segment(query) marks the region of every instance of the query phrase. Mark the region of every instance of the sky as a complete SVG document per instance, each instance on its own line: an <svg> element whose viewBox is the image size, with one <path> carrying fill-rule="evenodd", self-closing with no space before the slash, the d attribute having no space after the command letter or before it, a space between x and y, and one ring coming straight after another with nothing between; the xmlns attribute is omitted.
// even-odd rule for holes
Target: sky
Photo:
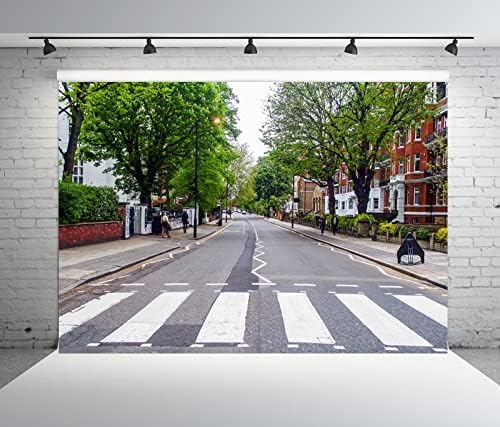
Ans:
<svg viewBox="0 0 500 427"><path fill-rule="evenodd" d="M261 134L260 130L265 121L264 102L270 93L274 82L227 82L239 100L238 109L238 127L241 132L238 138L238 143L247 143L251 151L255 161L267 151L267 147L260 141Z"/></svg>

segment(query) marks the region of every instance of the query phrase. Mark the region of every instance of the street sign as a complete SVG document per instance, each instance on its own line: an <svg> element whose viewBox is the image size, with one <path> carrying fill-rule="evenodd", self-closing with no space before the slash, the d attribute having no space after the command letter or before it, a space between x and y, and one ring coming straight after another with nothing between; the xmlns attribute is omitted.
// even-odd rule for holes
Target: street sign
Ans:
<svg viewBox="0 0 500 427"><path fill-rule="evenodd" d="M402 263L401 262L401 258L406 255L407 257L407 265L414 265L414 257L415 255L419 256L422 264L424 263L424 251L414 237L412 233L408 233L397 252L397 256L398 264Z"/></svg>

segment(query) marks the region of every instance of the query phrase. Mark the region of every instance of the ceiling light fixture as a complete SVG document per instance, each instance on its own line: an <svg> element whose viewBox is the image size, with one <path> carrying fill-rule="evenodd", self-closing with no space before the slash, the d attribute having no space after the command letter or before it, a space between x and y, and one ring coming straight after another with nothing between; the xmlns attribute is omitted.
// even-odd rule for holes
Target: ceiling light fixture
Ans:
<svg viewBox="0 0 500 427"><path fill-rule="evenodd" d="M458 52L458 46L457 48L458 41L455 37L452 42L445 47L445 51L446 51L451 54L457 56Z"/></svg>
<svg viewBox="0 0 500 427"><path fill-rule="evenodd" d="M53 44L52 45L46 37L44 40L44 43L43 54L46 55L50 54L56 51L56 47Z"/></svg>
<svg viewBox="0 0 500 427"><path fill-rule="evenodd" d="M244 54L257 54L257 49L255 45L253 43L253 38L249 38L248 40L248 44L246 45L244 50Z"/></svg>
<svg viewBox="0 0 500 427"><path fill-rule="evenodd" d="M157 52L156 47L152 44L151 39L152 38L147 38L147 42L143 50L143 54L154 54Z"/></svg>
<svg viewBox="0 0 500 427"><path fill-rule="evenodd" d="M350 41L350 43L345 47L344 52L349 54L356 55L359 53L355 44L355 38L351 38Z"/></svg>

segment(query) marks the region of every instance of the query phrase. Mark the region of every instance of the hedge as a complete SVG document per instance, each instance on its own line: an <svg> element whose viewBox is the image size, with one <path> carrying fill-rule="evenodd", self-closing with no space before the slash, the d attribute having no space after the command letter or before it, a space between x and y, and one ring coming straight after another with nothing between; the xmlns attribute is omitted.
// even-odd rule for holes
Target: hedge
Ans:
<svg viewBox="0 0 500 427"><path fill-rule="evenodd" d="M60 225L93 222L115 221L119 220L118 207L118 196L115 190L109 187L98 187L73 183L68 181L61 181L59 184L59 221Z"/></svg>

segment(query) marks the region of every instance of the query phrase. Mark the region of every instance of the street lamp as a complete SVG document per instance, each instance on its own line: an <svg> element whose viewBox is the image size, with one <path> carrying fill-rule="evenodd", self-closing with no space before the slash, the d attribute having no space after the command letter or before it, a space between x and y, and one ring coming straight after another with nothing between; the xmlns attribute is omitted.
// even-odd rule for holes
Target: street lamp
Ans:
<svg viewBox="0 0 500 427"><path fill-rule="evenodd" d="M294 174L292 181L292 196L291 215L291 228L294 228L294 212L295 194L295 176Z"/></svg>
<svg viewBox="0 0 500 427"><path fill-rule="evenodd" d="M194 209L193 238L197 238L198 214L198 201L199 197L198 190L198 180L199 158L198 154L199 148L199 130L200 118L197 118L195 125L195 164L194 203ZM223 120L218 116L210 116L208 118L213 125L218 126Z"/></svg>

